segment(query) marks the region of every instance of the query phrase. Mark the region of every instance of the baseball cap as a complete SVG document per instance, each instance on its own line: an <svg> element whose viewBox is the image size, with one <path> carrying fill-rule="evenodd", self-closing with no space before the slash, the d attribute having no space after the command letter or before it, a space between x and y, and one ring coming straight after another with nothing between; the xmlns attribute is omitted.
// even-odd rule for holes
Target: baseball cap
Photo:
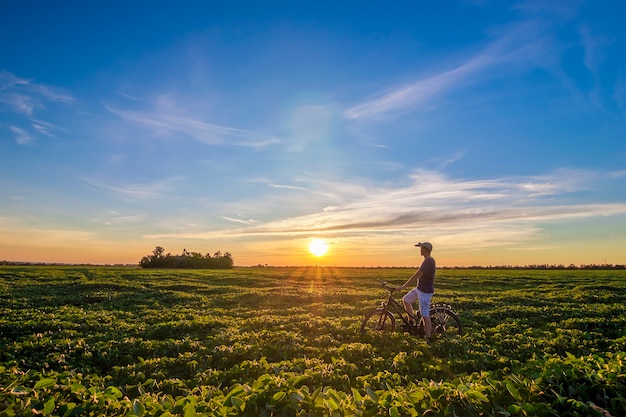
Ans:
<svg viewBox="0 0 626 417"><path fill-rule="evenodd" d="M433 247L431 243L429 242L421 242L417 244L414 246L421 247L425 247L429 252L432 251Z"/></svg>

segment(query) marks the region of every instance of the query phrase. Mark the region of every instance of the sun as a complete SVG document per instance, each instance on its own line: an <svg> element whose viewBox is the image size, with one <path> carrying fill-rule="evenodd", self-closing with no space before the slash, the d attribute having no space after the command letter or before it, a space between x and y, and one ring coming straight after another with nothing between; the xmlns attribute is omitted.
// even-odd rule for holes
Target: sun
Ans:
<svg viewBox="0 0 626 417"><path fill-rule="evenodd" d="M328 243L323 239L315 238L317 239L313 239L309 246L309 251L314 255L318 257L324 256L326 253L328 249Z"/></svg>

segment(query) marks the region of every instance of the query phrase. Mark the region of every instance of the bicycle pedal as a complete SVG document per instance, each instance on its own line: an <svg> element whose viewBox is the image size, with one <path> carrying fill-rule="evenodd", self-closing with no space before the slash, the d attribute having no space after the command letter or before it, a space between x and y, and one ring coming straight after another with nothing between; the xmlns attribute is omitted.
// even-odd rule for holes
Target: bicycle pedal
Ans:
<svg viewBox="0 0 626 417"><path fill-rule="evenodd" d="M407 324L403 324L401 327L404 331L412 335L419 335L419 327L414 325Z"/></svg>

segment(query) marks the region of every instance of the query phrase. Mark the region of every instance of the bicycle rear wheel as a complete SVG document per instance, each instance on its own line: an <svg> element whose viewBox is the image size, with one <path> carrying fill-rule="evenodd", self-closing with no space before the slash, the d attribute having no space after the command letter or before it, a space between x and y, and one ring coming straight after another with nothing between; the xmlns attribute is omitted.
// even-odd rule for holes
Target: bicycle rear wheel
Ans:
<svg viewBox="0 0 626 417"><path fill-rule="evenodd" d="M393 315L388 311L382 308L378 308L367 312L361 326L361 333L363 334L369 332L391 332L395 331L395 319Z"/></svg>
<svg viewBox="0 0 626 417"><path fill-rule="evenodd" d="M436 337L441 338L451 337L456 335L463 336L463 331L459 316L447 306L441 305L434 305L430 311L430 315L432 326L432 335L436 335Z"/></svg>

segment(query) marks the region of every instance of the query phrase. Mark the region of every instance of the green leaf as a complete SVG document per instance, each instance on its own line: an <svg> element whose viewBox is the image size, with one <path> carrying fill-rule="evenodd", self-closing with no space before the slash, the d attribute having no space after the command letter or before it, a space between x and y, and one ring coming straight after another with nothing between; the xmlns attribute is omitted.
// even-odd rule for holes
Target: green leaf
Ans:
<svg viewBox="0 0 626 417"><path fill-rule="evenodd" d="M470 398L478 400L482 402L489 402L489 400L482 392L473 390L470 390L467 394Z"/></svg>
<svg viewBox="0 0 626 417"><path fill-rule="evenodd" d="M110 386L104 391L104 395L109 396L111 396L117 399L119 399L123 397L123 393L117 388L112 386Z"/></svg>
<svg viewBox="0 0 626 417"><path fill-rule="evenodd" d="M522 398L519 392L512 382L508 381L506 381L506 387L509 392L513 398L517 400L517 401L521 401L523 399Z"/></svg>
<svg viewBox="0 0 626 417"><path fill-rule="evenodd" d="M371 388L372 387L368 387L370 386L366 387L366 391L369 396L376 402L377 402L379 397L378 396Z"/></svg>
<svg viewBox="0 0 626 417"><path fill-rule="evenodd" d="M306 375L298 375L300 376L293 377L288 380L288 384L294 387L304 382L309 377Z"/></svg>
<svg viewBox="0 0 626 417"><path fill-rule="evenodd" d="M265 384L271 380L272 379L270 375L266 373L258 377L255 382L261 384L261 385Z"/></svg>
<svg viewBox="0 0 626 417"><path fill-rule="evenodd" d="M11 394L13 395L20 396L26 395L28 394L30 390L27 388L23 386L17 386L11 390Z"/></svg>
<svg viewBox="0 0 626 417"><path fill-rule="evenodd" d="M234 396L230 398L231 404L236 408L241 411L243 411L245 403L245 401L239 397L235 396Z"/></svg>
<svg viewBox="0 0 626 417"><path fill-rule="evenodd" d="M133 402L132 407L133 413L139 417L141 417L143 416L145 412L145 408L144 406L139 400L135 399Z"/></svg>
<svg viewBox="0 0 626 417"><path fill-rule="evenodd" d="M425 398L424 393L421 391L414 391L408 394L408 396L410 401L415 404L416 403L417 403Z"/></svg>
<svg viewBox="0 0 626 417"><path fill-rule="evenodd" d="M311 396L312 397L312 401L315 403L318 397L322 390L322 387L320 386L315 390Z"/></svg>
<svg viewBox="0 0 626 417"><path fill-rule="evenodd" d="M14 411L13 406L8 407L10 408L5 408L0 414L1 417L14 417L16 416L16 412Z"/></svg>
<svg viewBox="0 0 626 417"><path fill-rule="evenodd" d="M53 385L56 383L56 379L52 378L45 378L41 379L35 384L34 389L38 389L43 387L47 387L48 386Z"/></svg>
<svg viewBox="0 0 626 417"><path fill-rule="evenodd" d="M400 417L400 414L397 408L398 407L391 407L389 410L389 415L392 417Z"/></svg>
<svg viewBox="0 0 626 417"><path fill-rule="evenodd" d="M71 410L65 413L64 417L79 416L84 414L85 413L85 409L81 407L76 407Z"/></svg>
<svg viewBox="0 0 626 417"><path fill-rule="evenodd" d="M196 417L196 413L195 406L193 403L190 402L186 404L183 409L184 411L184 417Z"/></svg>
<svg viewBox="0 0 626 417"><path fill-rule="evenodd" d="M76 407L76 403L72 402L70 402L65 404L61 407L61 411L65 410L63 414L63 417L67 417L73 415L72 410Z"/></svg>
<svg viewBox="0 0 626 417"><path fill-rule="evenodd" d="M78 383L73 383L70 388L72 393L75 394L77 394L85 390L85 388L82 384Z"/></svg>
<svg viewBox="0 0 626 417"><path fill-rule="evenodd" d="M238 384L225 396L224 400L223 405L227 405L231 397L237 396L245 392L245 390L242 385Z"/></svg>
<svg viewBox="0 0 626 417"><path fill-rule="evenodd" d="M324 400L326 401L325 402L328 407L333 410L338 410L339 408L339 404L332 398L328 398Z"/></svg>
<svg viewBox="0 0 626 417"><path fill-rule="evenodd" d="M61 407L60 411L63 412L63 417L68 417L76 415L82 412L82 408L76 408L76 403L70 403L67 403L62 406Z"/></svg>
<svg viewBox="0 0 626 417"><path fill-rule="evenodd" d="M44 415L48 415L52 413L54 411L55 407L55 403L54 399L49 399L44 405L43 413Z"/></svg>
<svg viewBox="0 0 626 417"><path fill-rule="evenodd" d="M278 391L280 392L275 393L272 398L272 403L275 404L280 402L286 397L286 393L282 391Z"/></svg>

